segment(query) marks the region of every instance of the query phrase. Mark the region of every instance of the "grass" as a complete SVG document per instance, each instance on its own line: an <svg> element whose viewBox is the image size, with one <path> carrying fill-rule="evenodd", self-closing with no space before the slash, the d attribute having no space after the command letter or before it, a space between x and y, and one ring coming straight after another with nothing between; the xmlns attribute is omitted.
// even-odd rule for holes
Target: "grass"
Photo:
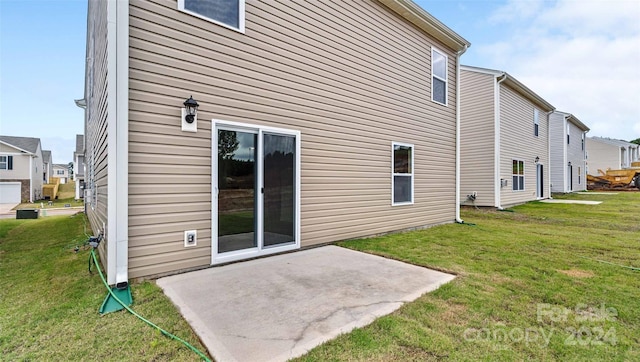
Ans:
<svg viewBox="0 0 640 362"><path fill-rule="evenodd" d="M445 225L426 230L346 242L342 246L455 273L459 276L452 282L364 328L358 329L314 349L298 361L344 360L348 361L431 360L574 360L640 360L640 272L597 261L601 260L622 265L640 267L640 192L612 195L557 195L558 200L565 198L603 201L601 205L549 204L534 202L512 208L514 213L467 209L462 212L463 219L477 226Z"/></svg>
<svg viewBox="0 0 640 362"><path fill-rule="evenodd" d="M640 192L615 195L560 195L555 197L603 201L601 205L547 204L534 202L512 208L513 212L467 209L462 212L463 219L476 226L449 224L424 230L339 243L346 247L455 273L455 280L365 327L341 336L312 350L298 361L328 361L533 360L610 360L617 361L640 360L640 272L597 260L640 268ZM84 239L82 214L72 217L52 217L36 220L0 220L0 355L10 360L198 360L197 356L181 345L161 335L127 313L119 312L100 317L97 311L106 293L98 276L87 273L88 250L73 253L72 248ZM203 350L185 321L152 281L133 284L134 310Z"/></svg>
<svg viewBox="0 0 640 362"><path fill-rule="evenodd" d="M46 209L57 208L62 208L68 204L72 207L76 207L85 205L83 200L75 200L75 181L71 181L59 185L58 198L54 200L37 200L36 202L32 203L22 203L15 207L14 210L21 209L25 209L42 208ZM53 204L49 205L50 201Z"/></svg>
<svg viewBox="0 0 640 362"><path fill-rule="evenodd" d="M31 220L0 219L0 352L1 360L54 360L61 361L94 360L113 361L117 360L194 361L199 359L195 354L178 342L169 339L126 312L113 313L100 317L98 310L107 292L95 270L91 276L87 270L89 250L83 249L76 253L72 249L85 241L84 215L80 214L72 217L62 216ZM205 350L187 323L182 318L176 309L153 282L136 283L132 288L134 303L132 307L143 316L192 344L201 350Z"/></svg>

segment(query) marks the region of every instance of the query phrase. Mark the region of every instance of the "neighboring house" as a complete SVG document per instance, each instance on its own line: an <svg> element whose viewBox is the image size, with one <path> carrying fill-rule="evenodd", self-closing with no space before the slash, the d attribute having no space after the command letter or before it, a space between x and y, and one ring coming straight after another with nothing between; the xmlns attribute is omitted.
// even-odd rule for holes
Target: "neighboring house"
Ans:
<svg viewBox="0 0 640 362"><path fill-rule="evenodd" d="M69 179L69 168L68 164L53 164L53 177L56 177L60 179L60 183L63 184L67 183Z"/></svg>
<svg viewBox="0 0 640 362"><path fill-rule="evenodd" d="M40 139L28 137L0 136L0 203L9 203L32 202L41 198L42 194L42 187L43 157Z"/></svg>
<svg viewBox="0 0 640 362"><path fill-rule="evenodd" d="M468 66L461 66L461 101L460 126L461 158L460 199L463 204L501 208L530 201L549 197L549 143L548 114L555 108L508 73L501 71Z"/></svg>
<svg viewBox="0 0 640 362"><path fill-rule="evenodd" d="M631 163L640 160L638 152L639 145L620 140L600 137L588 137L586 142L587 156L588 174L595 176L599 176L605 173L607 169L622 169L631 167Z"/></svg>
<svg viewBox="0 0 640 362"><path fill-rule="evenodd" d="M168 274L341 240L458 221L456 183L457 74L459 57L470 43L409 0L292 2L225 0L236 11L223 14L208 11L196 1L153 1L89 1L88 10L85 98L76 102L85 108L86 209L93 231L105 234L100 249L110 284L127 283L129 278ZM200 104L196 119L189 124L182 115L183 102L191 96Z"/></svg>
<svg viewBox="0 0 640 362"><path fill-rule="evenodd" d="M43 157L43 184L48 184L52 175L53 166L52 159L52 155L50 150L44 150L42 151Z"/></svg>
<svg viewBox="0 0 640 362"><path fill-rule="evenodd" d="M74 169L73 179L75 182L75 199L78 200L84 198L85 169L84 154L84 135L76 135L76 148L73 155L73 171Z"/></svg>
<svg viewBox="0 0 640 362"><path fill-rule="evenodd" d="M551 192L566 193L576 191L583 191L587 189L586 174L586 134L590 129L571 113L556 111L549 115L550 133L551 180Z"/></svg>

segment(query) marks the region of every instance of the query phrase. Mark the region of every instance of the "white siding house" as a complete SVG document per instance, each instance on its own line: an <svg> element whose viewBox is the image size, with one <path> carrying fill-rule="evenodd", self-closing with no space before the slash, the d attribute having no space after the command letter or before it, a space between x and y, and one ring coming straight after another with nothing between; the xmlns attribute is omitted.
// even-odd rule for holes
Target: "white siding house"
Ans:
<svg viewBox="0 0 640 362"><path fill-rule="evenodd" d="M551 192L566 193L576 191L583 191L587 189L586 184L586 134L590 129L573 115L565 112L556 111L549 115L550 130L551 186Z"/></svg>
<svg viewBox="0 0 640 362"><path fill-rule="evenodd" d="M640 161L638 151L639 145L620 140L600 137L589 137L586 141L588 174L595 176L603 175L607 169L622 169L630 167L632 162Z"/></svg>
<svg viewBox="0 0 640 362"><path fill-rule="evenodd" d="M554 110L553 106L506 72L469 66L461 66L461 101L460 126L461 158L460 199L462 204L502 208L508 206L549 197L549 143L548 114Z"/></svg>
<svg viewBox="0 0 640 362"><path fill-rule="evenodd" d="M42 192L44 165L40 139L28 137L0 136L0 202L5 203L33 202L41 198Z"/></svg>

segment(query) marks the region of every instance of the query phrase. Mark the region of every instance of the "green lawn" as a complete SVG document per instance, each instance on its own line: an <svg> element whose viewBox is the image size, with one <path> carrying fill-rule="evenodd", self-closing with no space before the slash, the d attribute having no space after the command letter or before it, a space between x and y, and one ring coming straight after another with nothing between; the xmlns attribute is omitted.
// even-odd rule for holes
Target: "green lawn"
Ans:
<svg viewBox="0 0 640 362"><path fill-rule="evenodd" d="M394 313L312 350L301 361L329 361L522 360L640 360L640 272L622 266L640 267L640 192L615 195L573 195L556 197L605 201L599 205L575 205L531 203L513 208L513 212L467 209L462 212L463 220L476 226L449 224L424 230L340 243L344 246L458 274L454 281L404 306ZM73 253L73 248L84 240L84 216L52 217L35 220L0 220L0 360L198 360L197 356L181 344L163 336L126 312L119 312L100 317L97 312L106 292L97 275L88 275L87 268L88 249ZM134 309L147 318L203 350L186 322L153 282L133 283Z"/></svg>
<svg viewBox="0 0 640 362"><path fill-rule="evenodd" d="M98 310L107 292L94 268L93 276L88 273L89 250L83 248L75 254L74 247L82 244L86 238L84 231L84 214L71 217L63 216L29 220L2 219L0 225L0 360L67 361L85 360L90 361L193 361L199 359L194 353L181 344L166 337L126 312L113 313L100 317ZM204 351L196 336L171 303L153 282L136 283L132 288L134 303L132 307L140 314L165 329Z"/></svg>
<svg viewBox="0 0 640 362"><path fill-rule="evenodd" d="M391 360L560 360L564 361L609 360L628 361L640 359L640 271L603 263L598 260L640 268L640 192L615 195L561 195L556 198L564 198L605 201L599 205L546 204L535 202L513 208L511 212L465 209L462 213L463 220L477 226L445 225L425 230L371 239L343 242L343 246L459 274L454 281L364 328L342 336L315 349L299 360L307 361L334 360L386 361Z"/></svg>

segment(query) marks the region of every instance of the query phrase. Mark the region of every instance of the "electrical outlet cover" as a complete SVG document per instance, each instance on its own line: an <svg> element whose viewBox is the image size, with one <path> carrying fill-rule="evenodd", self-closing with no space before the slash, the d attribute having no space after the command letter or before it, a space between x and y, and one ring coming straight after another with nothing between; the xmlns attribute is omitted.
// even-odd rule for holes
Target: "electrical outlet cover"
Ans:
<svg viewBox="0 0 640 362"><path fill-rule="evenodd" d="M196 246L197 244L197 231L195 230L189 230L184 232L184 247L189 247Z"/></svg>

